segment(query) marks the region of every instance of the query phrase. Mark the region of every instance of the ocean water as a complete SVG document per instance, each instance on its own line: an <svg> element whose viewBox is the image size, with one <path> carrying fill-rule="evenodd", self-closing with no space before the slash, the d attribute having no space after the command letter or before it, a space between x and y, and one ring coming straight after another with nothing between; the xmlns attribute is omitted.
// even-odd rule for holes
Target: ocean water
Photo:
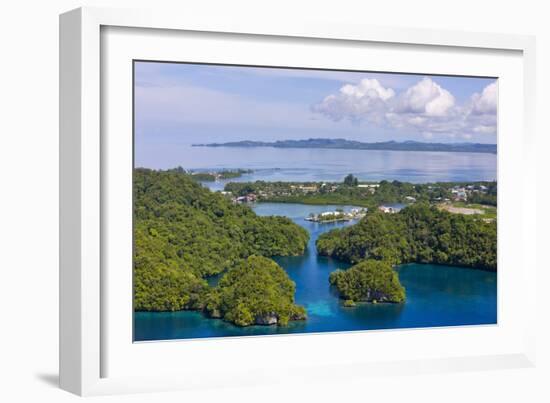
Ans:
<svg viewBox="0 0 550 403"><path fill-rule="evenodd" d="M418 183L442 181L476 181L497 179L497 158L496 154L439 152L389 151L372 150L284 149L269 147L248 148L230 147L192 147L188 145L172 145L168 149L157 150L163 154L150 153L163 156L162 162L149 160L146 155L140 156L138 148L136 152L136 166L158 169L166 169L180 166L187 169L204 170L235 169L239 168L255 170L251 173L231 181L253 181L257 180L276 181L342 181L347 174L351 173L364 181L397 180ZM208 185L215 190L223 189L224 181Z"/></svg>
<svg viewBox="0 0 550 403"><path fill-rule="evenodd" d="M136 341L256 335L324 332L468 325L493 324L497 323L497 274L467 268L444 266L413 264L403 265L397 268L401 282L406 289L408 299L402 304L361 304L352 308L344 308L335 292L328 284L329 273L338 268L348 268L348 264L329 258L318 256L315 249L315 241L321 233L336 228L354 224L353 222L317 223L303 220L308 214L334 210L338 207L348 210L353 206L313 206L297 204L259 203L253 207L258 215L285 215L308 230L311 236L307 251L303 256L275 258L296 284L296 302L304 306L308 313L308 320L293 322L287 327L265 326L238 327L217 319L208 319L198 312L187 311L158 313L137 312L134 317L134 335Z"/></svg>

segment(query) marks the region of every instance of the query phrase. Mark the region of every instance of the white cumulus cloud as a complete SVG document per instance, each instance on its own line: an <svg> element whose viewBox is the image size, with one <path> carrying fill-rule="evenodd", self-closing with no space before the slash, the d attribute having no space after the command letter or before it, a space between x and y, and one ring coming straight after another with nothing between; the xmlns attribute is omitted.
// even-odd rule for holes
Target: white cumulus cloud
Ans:
<svg viewBox="0 0 550 403"><path fill-rule="evenodd" d="M472 96L472 101L473 107L472 111L476 114L496 114L497 109L498 97L498 86L496 81L483 88L482 94L476 93Z"/></svg>
<svg viewBox="0 0 550 403"><path fill-rule="evenodd" d="M374 79L362 79L359 84L355 85L348 84L343 86L339 91L347 96L351 96L359 99L364 98L375 99L379 98L385 101L394 96L395 94L394 90L390 88L385 88L380 84L378 80Z"/></svg>
<svg viewBox="0 0 550 403"><path fill-rule="evenodd" d="M429 78L425 78L405 91L399 98L396 107L396 112L423 114L427 116L445 116L455 104L455 97L448 91Z"/></svg>
<svg viewBox="0 0 550 403"><path fill-rule="evenodd" d="M387 102L396 95L393 89L383 87L377 79L363 79L357 85L347 84L341 87L338 93L329 95L320 103L312 107L314 111L325 115L334 120L349 119L353 121L359 121L365 119L369 121L381 123L387 108Z"/></svg>
<svg viewBox="0 0 550 403"><path fill-rule="evenodd" d="M471 133L493 135L497 132L497 118L498 96L498 83L495 81L485 87L481 93L475 93L471 96L469 104L465 108L465 120Z"/></svg>
<svg viewBox="0 0 550 403"><path fill-rule="evenodd" d="M496 81L484 88L482 92L473 94L468 101L461 105L457 104L455 95L430 78L426 77L397 95L392 88L383 87L377 79L364 79L357 84L346 84L336 93L328 95L318 104L313 106L312 110L336 121L348 119L353 122L367 122L396 129L411 129L428 138L435 136L459 137L470 139L473 134L496 134L496 113L498 98L498 89Z"/></svg>

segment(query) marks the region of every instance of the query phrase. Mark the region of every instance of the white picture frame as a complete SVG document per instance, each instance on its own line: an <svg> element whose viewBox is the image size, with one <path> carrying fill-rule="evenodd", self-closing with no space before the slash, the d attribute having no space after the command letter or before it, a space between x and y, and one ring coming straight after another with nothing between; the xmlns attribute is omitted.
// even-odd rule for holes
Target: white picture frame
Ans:
<svg viewBox="0 0 550 403"><path fill-rule="evenodd" d="M295 382L298 374L300 379L328 379L384 373L401 374L533 366L535 361L535 318L527 316L507 330L503 327L482 330L458 328L420 332L406 331L270 337L268 341L258 338L203 340L181 343L165 343L157 349L153 342L142 348L140 359L148 359L153 355L162 357L156 361L147 361L149 366L162 364L167 369L156 375L131 371L121 365L114 372L106 364L122 346L114 344L105 328L113 326L109 318L112 300L105 282L108 250L104 229L110 216L105 213L111 191L109 153L111 147L124 147L124 143L113 143L101 135L110 130L103 96L110 92L109 83L102 79L106 42L101 32L112 27L186 33L249 36L259 39L302 41L307 45L311 40L330 41L336 46L341 43L411 46L434 51L465 50L482 55L489 52L513 52L522 72L515 87L521 95L521 115L508 121L522 132L517 138L498 139L511 144L503 149L505 162L516 153L516 167L499 166L499 176L503 172L518 183L521 189L536 189L534 149L535 55L535 38L527 36L375 27L325 23L306 23L298 25L282 21L256 20L211 20L147 10L121 10L97 8L80 8L60 16L60 385L64 389L80 395L90 395L251 384L267 382ZM524 312L534 312L536 281L535 246L536 220L535 211L523 196L510 194L508 198L521 205L515 210L499 207L499 268L501 264L501 221L510 217L510 228L518 229L509 239L519 241L515 254L521 269L507 277L510 282L522 281L525 299L519 303ZM327 346L340 344L344 338L348 345L358 345L366 339L377 342L383 339L408 340L421 346L425 337L432 344L442 342L440 347L414 356L396 355L387 359L366 359L360 355L342 362L333 357L316 357L313 340L320 340ZM304 353L289 363L273 361L263 367L254 358L267 349L290 348ZM207 367L188 372L190 363L212 350L229 364L238 355L246 357L233 365L218 365L219 370L209 372ZM473 349L473 341L493 337L507 339L489 352L483 344ZM164 357L177 351L191 358L186 364L170 363ZM453 350L445 345L459 339L465 340L467 349ZM118 360L131 362L131 356L119 355ZM125 111L129 105L118 105ZM512 219L511 212L519 215Z"/></svg>

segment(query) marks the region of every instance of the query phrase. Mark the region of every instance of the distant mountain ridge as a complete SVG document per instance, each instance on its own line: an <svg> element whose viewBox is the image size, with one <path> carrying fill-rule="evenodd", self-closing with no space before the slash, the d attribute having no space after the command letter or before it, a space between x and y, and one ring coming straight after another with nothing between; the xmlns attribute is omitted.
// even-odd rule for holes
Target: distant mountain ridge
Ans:
<svg viewBox="0 0 550 403"><path fill-rule="evenodd" d="M430 143L414 141L395 142L397 141L376 142L370 143L344 139L340 138L335 139L313 138L308 139L296 140L280 140L272 142L252 141L248 140L222 143L192 144L193 147L264 147L287 148L312 148L337 149L387 150L404 151L430 151L453 152L490 153L496 154L497 150L497 144L467 143Z"/></svg>

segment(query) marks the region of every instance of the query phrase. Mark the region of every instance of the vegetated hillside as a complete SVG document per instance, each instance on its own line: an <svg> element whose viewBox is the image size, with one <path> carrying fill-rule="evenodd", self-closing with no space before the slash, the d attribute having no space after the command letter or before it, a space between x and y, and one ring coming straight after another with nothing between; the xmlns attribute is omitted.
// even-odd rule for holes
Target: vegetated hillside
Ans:
<svg viewBox="0 0 550 403"><path fill-rule="evenodd" d="M210 290L204 278L237 267L250 256L300 255L304 252L309 236L308 232L286 217L259 217L247 206L233 204L223 196L212 192L198 184L185 173L155 171L144 169L135 169L134 176L134 304L136 310L161 311L187 309L203 309L203 300Z"/></svg>
<svg viewBox="0 0 550 403"><path fill-rule="evenodd" d="M418 203L408 207L395 214L385 214L378 211L371 211L358 223L344 229L337 229L321 235L317 241L318 254L334 257L352 263L357 263L366 259L384 260L393 265L410 262L442 264L464 266L493 271L497 271L497 231L496 222L486 222L476 217L449 213L422 203Z"/></svg>
<svg viewBox="0 0 550 403"><path fill-rule="evenodd" d="M306 318L306 313L303 307L294 304L295 284L288 277L287 273L273 260L258 256L250 256L225 274L217 287L213 289L205 299L205 311L212 317L221 318L240 326L246 326L254 324L268 325L272 324L287 325L290 320L302 320Z"/></svg>
<svg viewBox="0 0 550 403"><path fill-rule="evenodd" d="M331 273L329 279L330 284L336 287L341 297L346 300L345 305L352 306L356 301L375 302L388 302L399 303L405 301L405 290L399 281L398 275L392 268L388 262L369 259L359 263L346 270L337 270Z"/></svg>

